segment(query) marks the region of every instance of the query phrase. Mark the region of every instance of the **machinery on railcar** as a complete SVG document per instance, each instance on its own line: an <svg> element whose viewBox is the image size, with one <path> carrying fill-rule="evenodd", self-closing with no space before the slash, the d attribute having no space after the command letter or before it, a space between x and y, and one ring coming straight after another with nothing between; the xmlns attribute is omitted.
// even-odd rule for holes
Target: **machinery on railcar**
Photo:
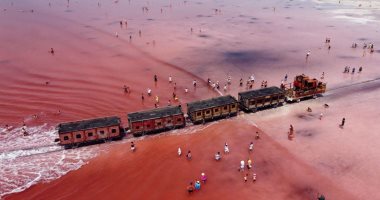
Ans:
<svg viewBox="0 0 380 200"><path fill-rule="evenodd" d="M306 98L311 97L316 97L316 96L326 92L326 83L321 82L314 78L310 78L303 74L295 77L293 84L282 84L281 87L285 92L286 100L289 101L299 101Z"/></svg>

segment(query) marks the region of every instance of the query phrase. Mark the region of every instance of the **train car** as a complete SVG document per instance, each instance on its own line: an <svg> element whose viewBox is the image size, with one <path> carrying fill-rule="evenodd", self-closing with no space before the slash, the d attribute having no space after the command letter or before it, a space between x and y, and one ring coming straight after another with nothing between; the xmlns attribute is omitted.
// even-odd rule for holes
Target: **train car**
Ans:
<svg viewBox="0 0 380 200"><path fill-rule="evenodd" d="M236 99L230 95L226 95L228 96L223 96L215 98L193 102L187 104L187 112L189 117L192 122L196 124L214 120L231 116L236 116L238 112L238 104Z"/></svg>
<svg viewBox="0 0 380 200"><path fill-rule="evenodd" d="M114 116L110 117L99 118L77 121L72 122L62 123L57 126L59 137L59 144L69 148L73 146L77 146L87 144L95 143L112 139L116 139L121 138L123 133L122 129L120 125L121 121L119 117Z"/></svg>
<svg viewBox="0 0 380 200"><path fill-rule="evenodd" d="M314 78L312 79L307 76L303 74L295 77L293 84L293 85L289 84L287 85L281 84L281 88L285 90L285 94L287 102L288 101L299 101L302 99L310 97L315 97L322 94L326 92L326 83L321 82Z"/></svg>
<svg viewBox="0 0 380 200"><path fill-rule="evenodd" d="M276 107L282 105L285 101L285 91L277 87L273 86L273 87L264 88L260 89L247 91L238 93L238 99L239 105L241 109L247 112L252 111L250 112L255 112L258 110L270 107Z"/></svg>
<svg viewBox="0 0 380 200"><path fill-rule="evenodd" d="M128 115L128 122L131 133L135 136L142 136L140 135L155 133L170 129L179 128L185 127L186 123L183 112L181 106L170 106L166 107L160 108L145 111L130 113Z"/></svg>

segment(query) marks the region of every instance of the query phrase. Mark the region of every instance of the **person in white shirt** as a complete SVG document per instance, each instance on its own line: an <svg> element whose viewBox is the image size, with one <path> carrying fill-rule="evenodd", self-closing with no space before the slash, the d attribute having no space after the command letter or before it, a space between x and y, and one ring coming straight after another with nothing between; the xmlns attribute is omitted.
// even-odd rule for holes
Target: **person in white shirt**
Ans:
<svg viewBox="0 0 380 200"><path fill-rule="evenodd" d="M227 143L225 143L224 149L224 153L229 153L229 148Z"/></svg>
<svg viewBox="0 0 380 200"><path fill-rule="evenodd" d="M215 160L219 161L221 159L221 155L220 152L217 152L215 155Z"/></svg>
<svg viewBox="0 0 380 200"><path fill-rule="evenodd" d="M254 146L252 141L249 146L249 151L253 151L253 148Z"/></svg>
<svg viewBox="0 0 380 200"><path fill-rule="evenodd" d="M180 147L179 147L177 152L179 157L180 155L181 157L182 152Z"/></svg>
<svg viewBox="0 0 380 200"><path fill-rule="evenodd" d="M243 160L241 160L240 165L240 170L239 168L240 171L244 171L245 165L245 161Z"/></svg>

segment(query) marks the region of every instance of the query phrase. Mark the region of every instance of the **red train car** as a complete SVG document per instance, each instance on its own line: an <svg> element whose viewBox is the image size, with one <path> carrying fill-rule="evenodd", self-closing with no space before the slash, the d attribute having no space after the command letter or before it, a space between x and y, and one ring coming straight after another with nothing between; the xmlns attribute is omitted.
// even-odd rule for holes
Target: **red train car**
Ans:
<svg viewBox="0 0 380 200"><path fill-rule="evenodd" d="M128 113L128 122L131 133L135 136L140 136L146 134L155 133L170 129L179 128L185 127L186 124L183 112L181 106L169 106L167 107L150 110L132 113Z"/></svg>
<svg viewBox="0 0 380 200"><path fill-rule="evenodd" d="M106 117L102 118L99 118L72 122L62 123L57 126L59 137L59 144L64 146L69 147L86 144L94 143L111 139L116 139L122 137L122 129L120 125L121 121L119 117Z"/></svg>

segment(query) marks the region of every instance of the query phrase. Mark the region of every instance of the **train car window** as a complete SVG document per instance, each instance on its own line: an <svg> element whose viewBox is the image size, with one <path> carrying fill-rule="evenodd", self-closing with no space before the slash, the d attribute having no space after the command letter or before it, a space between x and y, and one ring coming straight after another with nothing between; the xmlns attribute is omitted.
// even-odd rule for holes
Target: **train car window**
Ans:
<svg viewBox="0 0 380 200"><path fill-rule="evenodd" d="M220 109L215 109L215 112L218 112L219 110Z"/></svg>
<svg viewBox="0 0 380 200"><path fill-rule="evenodd" d="M138 129L141 127L139 126L134 127L137 129Z"/></svg>
<svg viewBox="0 0 380 200"><path fill-rule="evenodd" d="M116 133L116 129L111 129L112 134L113 133Z"/></svg>
<svg viewBox="0 0 380 200"><path fill-rule="evenodd" d="M89 137L93 136L93 134L94 133L90 132L88 134Z"/></svg>
<svg viewBox="0 0 380 200"><path fill-rule="evenodd" d="M199 112L198 111L197 116L201 116L201 112Z"/></svg>
<svg viewBox="0 0 380 200"><path fill-rule="evenodd" d="M207 109L206 114L210 114L210 111L208 110Z"/></svg>
<svg viewBox="0 0 380 200"><path fill-rule="evenodd" d="M77 134L76 137L78 139L80 139L82 136L79 134Z"/></svg>
<svg viewBox="0 0 380 200"><path fill-rule="evenodd" d="M235 108L235 104L234 104L230 106L232 107L230 108Z"/></svg>
<svg viewBox="0 0 380 200"><path fill-rule="evenodd" d="M103 135L105 133L102 129L102 131L99 131L99 133Z"/></svg>
<svg viewBox="0 0 380 200"><path fill-rule="evenodd" d="M178 117L177 122L179 122L183 119L179 118Z"/></svg>
<svg viewBox="0 0 380 200"><path fill-rule="evenodd" d="M147 128L150 128L150 125L148 123Z"/></svg>
<svg viewBox="0 0 380 200"><path fill-rule="evenodd" d="M224 106L224 110L227 110L227 106Z"/></svg>
<svg viewBox="0 0 380 200"><path fill-rule="evenodd" d="M159 122L157 124L158 126L162 126L160 125L163 123Z"/></svg>
<svg viewBox="0 0 380 200"><path fill-rule="evenodd" d="M64 136L64 140L69 140L69 137L68 136Z"/></svg>
<svg viewBox="0 0 380 200"><path fill-rule="evenodd" d="M167 123L171 123L173 121L169 120L168 119Z"/></svg>

